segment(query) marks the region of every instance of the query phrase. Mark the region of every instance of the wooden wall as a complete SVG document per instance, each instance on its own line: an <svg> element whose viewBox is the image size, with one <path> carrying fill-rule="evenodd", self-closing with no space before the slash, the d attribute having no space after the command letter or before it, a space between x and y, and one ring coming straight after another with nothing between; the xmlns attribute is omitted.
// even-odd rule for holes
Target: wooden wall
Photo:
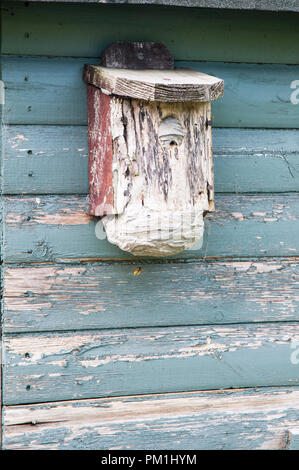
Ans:
<svg viewBox="0 0 299 470"><path fill-rule="evenodd" d="M299 366L297 359L299 288L299 105L290 104L291 82L299 79L298 22L297 14L224 11L150 6L74 5L2 2L2 75L6 93L2 138L4 298L2 316L4 362L2 390L4 408L3 441L4 449L91 449L128 448L168 449L298 448ZM203 247L165 260L136 259L95 236L96 219L87 215L87 138L86 86L82 80L83 63L97 63L103 47L120 39L164 41L174 55L177 66L187 66L225 79L225 97L213 104L214 127L213 132L217 212L207 218ZM139 275L134 275L137 266L142 268Z"/></svg>

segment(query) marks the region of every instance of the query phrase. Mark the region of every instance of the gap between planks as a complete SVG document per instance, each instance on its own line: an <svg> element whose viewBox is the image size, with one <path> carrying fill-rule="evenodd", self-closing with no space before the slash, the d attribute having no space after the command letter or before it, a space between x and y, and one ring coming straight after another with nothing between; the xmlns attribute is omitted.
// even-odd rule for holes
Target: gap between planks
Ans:
<svg viewBox="0 0 299 470"><path fill-rule="evenodd" d="M157 264L191 264L217 262L227 262L234 263L239 261L252 262L252 263L265 261L267 262L271 261L275 262L275 260L290 262L299 262L299 257L295 255L293 256L265 256L261 257L247 256L242 257L214 256L209 256L199 257L167 259L159 258L160 259L154 258L125 258L76 258L69 259L58 258L54 261L48 260L50 261L16 262L12 263L2 262L4 267L13 268L20 268L30 266L46 266L73 265L95 264L99 266L112 265L127 264L135 266L141 263L146 265Z"/></svg>

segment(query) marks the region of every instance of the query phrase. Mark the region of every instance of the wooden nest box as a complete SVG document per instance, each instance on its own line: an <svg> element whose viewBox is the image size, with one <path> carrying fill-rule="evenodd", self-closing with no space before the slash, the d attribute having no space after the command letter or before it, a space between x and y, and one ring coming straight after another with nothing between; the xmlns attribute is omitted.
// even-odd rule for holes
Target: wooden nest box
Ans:
<svg viewBox="0 0 299 470"><path fill-rule="evenodd" d="M173 59L166 47L156 43L134 43L120 42L114 44L103 52L101 66L85 65L84 78L88 85L88 119L90 214L102 217L108 240L122 249L138 256L168 256L192 247L196 241L202 239L204 227L203 220L205 214L214 210L214 182L212 156L211 123L211 101L223 96L223 81L215 77L188 69L174 69Z"/></svg>

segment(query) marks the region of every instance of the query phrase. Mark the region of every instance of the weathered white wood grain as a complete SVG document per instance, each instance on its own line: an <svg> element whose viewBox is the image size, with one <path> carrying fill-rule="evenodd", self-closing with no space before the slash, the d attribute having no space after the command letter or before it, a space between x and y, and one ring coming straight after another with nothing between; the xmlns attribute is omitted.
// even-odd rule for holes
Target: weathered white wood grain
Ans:
<svg viewBox="0 0 299 470"><path fill-rule="evenodd" d="M100 66L86 65L84 73L84 78L86 82L105 90L114 95L123 96L151 101L174 102L190 101L191 102L206 102L217 99L222 96L224 87L223 80L207 74L189 69L162 70L133 70L129 69L109 68Z"/></svg>
<svg viewBox="0 0 299 470"><path fill-rule="evenodd" d="M94 139L91 135L98 133L98 125L93 125L90 135L90 183L91 214L98 215L109 214L102 219L109 242L137 256L169 256L190 248L203 237L203 218L205 213L214 210L214 180L213 173L211 127L207 124L211 117L210 103L145 103L139 100L131 100L114 97L109 101L111 117L99 116L97 100L92 101L89 113L103 119L108 119L107 125L111 130L112 163L113 181L99 205L94 203L95 196L100 193L103 177L99 172L109 157L102 152L102 145L94 147ZM111 190L114 196L113 204L109 204ZM91 121L96 124L97 118Z"/></svg>
<svg viewBox="0 0 299 470"><path fill-rule="evenodd" d="M281 259L236 261L232 260L189 263L131 263L59 265L20 265L16 267L6 267L4 271L4 295L2 319L4 332L59 331L128 327L244 323L248 322L283 321L298 321L299 295L299 264L297 258L286 260ZM140 275L134 275L136 268L141 268Z"/></svg>
<svg viewBox="0 0 299 470"><path fill-rule="evenodd" d="M294 343L299 340L299 323L281 323L247 324L215 326L118 329L88 332L62 333L43 333L8 335L4 337L5 362L4 367L3 404L16 404L113 396L215 389L263 386L290 386L299 384L298 364L294 360Z"/></svg>
<svg viewBox="0 0 299 470"><path fill-rule="evenodd" d="M297 449L299 398L298 388L264 389L230 390L143 396L123 397L29 405L25 406L8 406L4 408L4 449L152 449L258 449Z"/></svg>

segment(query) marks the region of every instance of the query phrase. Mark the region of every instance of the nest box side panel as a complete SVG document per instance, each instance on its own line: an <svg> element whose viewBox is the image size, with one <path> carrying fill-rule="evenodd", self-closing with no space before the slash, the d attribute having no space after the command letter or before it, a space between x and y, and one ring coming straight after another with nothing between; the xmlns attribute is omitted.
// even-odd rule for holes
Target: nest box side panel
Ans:
<svg viewBox="0 0 299 470"><path fill-rule="evenodd" d="M90 215L101 216L116 213L114 205L113 174L113 154L111 130L111 98L92 85L88 85L87 95L88 101L88 128L89 168L89 185Z"/></svg>

